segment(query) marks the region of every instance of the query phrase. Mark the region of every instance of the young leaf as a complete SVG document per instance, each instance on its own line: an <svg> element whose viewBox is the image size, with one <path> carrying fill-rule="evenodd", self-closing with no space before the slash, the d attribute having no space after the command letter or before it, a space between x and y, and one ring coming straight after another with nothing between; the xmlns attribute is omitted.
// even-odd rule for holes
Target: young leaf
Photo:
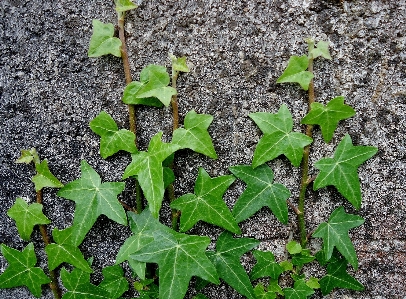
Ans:
<svg viewBox="0 0 406 299"><path fill-rule="evenodd" d="M172 96L177 93L176 89L168 86L170 79L165 67L156 65L149 65L141 71L140 78L140 82L134 81L126 86L122 100L125 104L138 104L161 107L162 105L169 106Z"/></svg>
<svg viewBox="0 0 406 299"><path fill-rule="evenodd" d="M236 290L236 291L250 299L255 299L254 291L249 278L246 272L240 262L240 259L242 255L260 244L258 240L247 238L242 238L234 239L231 233L227 232L223 232L218 238L216 245L216 251L208 251L207 255L215 266L220 277L222 279L228 284Z"/></svg>
<svg viewBox="0 0 406 299"><path fill-rule="evenodd" d="M348 235L348 231L352 228L362 225L364 221L362 217L346 213L343 207L339 207L331 214L328 222L321 223L313 234L313 237L323 238L323 250L325 254L325 259L329 260L332 255L334 247L340 252L356 270L358 267L358 262L355 250L351 241Z"/></svg>
<svg viewBox="0 0 406 299"><path fill-rule="evenodd" d="M114 37L114 25L110 23L105 24L95 18L92 22L93 28L93 33L90 41L88 53L88 57L97 57L109 54L111 54L117 57L121 57L121 48L122 44L119 38Z"/></svg>
<svg viewBox="0 0 406 299"><path fill-rule="evenodd" d="M98 286L104 289L110 294L110 298L116 298L120 297L123 293L127 291L129 287L127 280L124 276L123 269L118 265L111 266L105 267L102 271L104 278L102 282Z"/></svg>
<svg viewBox="0 0 406 299"><path fill-rule="evenodd" d="M310 52L310 56L311 54L313 59L314 59L320 56L325 57L323 58L331 60L331 57L328 48L329 45L328 42L323 41L319 41L317 44L316 48L315 48Z"/></svg>
<svg viewBox="0 0 406 299"><path fill-rule="evenodd" d="M302 88L307 91L309 87L311 81L314 76L311 72L307 71L309 61L307 56L303 55L299 57L294 55L290 57L288 65L282 75L277 79L276 83L294 82L299 83Z"/></svg>
<svg viewBox="0 0 406 299"><path fill-rule="evenodd" d="M324 158L315 163L315 167L320 170L320 172L314 182L313 188L316 190L329 185L335 186L340 193L358 210L361 206L361 190L358 176L357 169L361 164L376 154L378 148L370 146L353 146L352 143L351 137L347 134L339 144L334 154L334 158Z"/></svg>
<svg viewBox="0 0 406 299"><path fill-rule="evenodd" d="M210 178L209 174L202 168L200 168L198 177L196 181L195 190L195 194L187 194L180 197L171 203L171 207L181 211L180 226L180 231L185 232L191 228L200 220L219 226L236 234L242 233L233 216L222 198L223 195L229 187L235 180L234 176L222 176L214 178Z"/></svg>
<svg viewBox="0 0 406 299"><path fill-rule="evenodd" d="M130 11L128 10L136 9L138 6L133 3L132 1L128 0L116 0L114 1L116 6L116 11L121 12Z"/></svg>
<svg viewBox="0 0 406 299"><path fill-rule="evenodd" d="M17 198L13 206L7 211L7 215L11 218L15 220L16 224L19 234L23 240L29 241L34 226L38 224L49 224L50 220L43 214L42 209L42 205L38 203L34 203L29 205L21 198Z"/></svg>
<svg viewBox="0 0 406 299"><path fill-rule="evenodd" d="M320 288L319 279L314 277L310 277L306 283L306 285L313 289L318 289Z"/></svg>
<svg viewBox="0 0 406 299"><path fill-rule="evenodd" d="M294 282L294 288L284 288L283 290L286 299L307 299L310 295L314 294L314 290L305 284L304 280L299 280Z"/></svg>
<svg viewBox="0 0 406 299"><path fill-rule="evenodd" d="M165 188L162 162L174 152L179 149L178 145L170 143L163 143L161 140L162 136L162 132L158 132L151 140L148 148L148 152L140 152L137 154L132 155L132 162L127 167L124 172L123 179L133 176L137 176L138 180L143 191L146 199L148 201L150 210L154 217L158 218L160 208L162 204Z"/></svg>
<svg viewBox="0 0 406 299"><path fill-rule="evenodd" d="M304 264L312 262L315 258L315 257L310 254L310 250L308 249L302 249L300 253L294 254L292 257L292 264L294 265L303 266Z"/></svg>
<svg viewBox="0 0 406 299"><path fill-rule="evenodd" d="M283 154L289 159L294 166L299 167L303 156L303 148L313 142L311 138L299 132L291 132L293 127L293 119L286 105L282 105L277 113L274 114L261 112L257 113L252 113L249 115L265 135L260 140L254 152L253 165L254 168Z"/></svg>
<svg viewBox="0 0 406 299"><path fill-rule="evenodd" d="M153 234L154 240L147 244L130 257L141 262L148 262L157 263L159 267L159 298L170 299L174 299L183 298L187 291L190 280L192 276L198 276L213 283L219 284L218 276L215 268L205 254L205 250L210 242L209 237L194 236L178 233L168 228L156 230ZM144 211L149 218L147 222L158 222L148 211Z"/></svg>
<svg viewBox="0 0 406 299"><path fill-rule="evenodd" d="M323 138L326 143L330 142L332 138L339 121L346 119L355 115L355 110L350 106L344 104L344 96L338 96L328 102L326 106L320 103L315 102L311 104L311 109L309 113L302 119L301 124L316 124L320 126L322 132Z"/></svg>
<svg viewBox="0 0 406 299"><path fill-rule="evenodd" d="M291 255L300 253L302 250L302 246L297 242L293 240L286 245L286 248Z"/></svg>
<svg viewBox="0 0 406 299"><path fill-rule="evenodd" d="M114 182L102 183L100 177L97 173L84 159L81 163L81 178L69 183L59 190L58 195L76 202L76 206L74 220L74 225L76 228L76 234L84 237L93 225L100 214L103 214L112 220L123 225L127 225L127 221L125 212L122 206L117 199L117 195L121 193L124 189L125 185L123 182Z"/></svg>
<svg viewBox="0 0 406 299"><path fill-rule="evenodd" d="M193 110L187 113L185 117L184 124L184 128L179 128L175 130L173 134L172 143L179 145L182 149L187 148L199 153L203 154L211 158L216 159L217 157L211 138L207 130L213 119L212 115L202 114L198 114Z"/></svg>
<svg viewBox="0 0 406 299"><path fill-rule="evenodd" d="M101 111L99 115L90 122L90 127L93 132L97 134L101 137L100 144L100 152L101 156L105 159L121 150L126 151L130 153L136 153L137 149L135 145L135 137L134 133L129 131L125 129L118 130L117 125L111 116L104 111Z"/></svg>
<svg viewBox="0 0 406 299"><path fill-rule="evenodd" d="M210 299L205 296L206 295L201 294L198 294L191 299Z"/></svg>
<svg viewBox="0 0 406 299"><path fill-rule="evenodd" d="M41 268L35 266L37 260L35 255L33 243L29 243L22 252L19 251L2 244L1 249L3 255L9 264L8 268L0 275L0 288L5 289L20 286L27 286L31 293L38 298L41 296L41 285L49 283L50 279L45 274Z"/></svg>
<svg viewBox="0 0 406 299"><path fill-rule="evenodd" d="M169 58L171 59L172 65L172 70L175 71L182 72L186 72L186 73L190 71L189 68L186 63L186 58L185 56L177 58L175 55L171 54L169 54Z"/></svg>
<svg viewBox="0 0 406 299"><path fill-rule="evenodd" d="M248 165L237 165L229 168L232 173L247 184L247 188L238 199L232 211L238 223L250 217L264 206L268 206L278 219L282 223L286 224L288 220L288 210L286 201L290 196L290 192L283 184L273 183L273 173L269 166L263 165L254 169Z"/></svg>
<svg viewBox="0 0 406 299"><path fill-rule="evenodd" d="M266 292L265 289L264 285L260 284L259 284L255 286L254 290L255 298L258 299L275 299L276 297L276 293L274 292Z"/></svg>
<svg viewBox="0 0 406 299"><path fill-rule="evenodd" d="M22 163L29 164L32 162L34 162L34 164L40 163L38 155L35 148L31 148L30 150L21 150L21 156L14 162L18 163Z"/></svg>
<svg viewBox="0 0 406 299"><path fill-rule="evenodd" d="M42 190L45 187L59 188L63 187L63 185L50 171L48 167L47 160L44 160L40 163L35 165L37 173L32 179L33 183L34 181L36 191Z"/></svg>
<svg viewBox="0 0 406 299"><path fill-rule="evenodd" d="M253 250L253 254L257 262L251 271L250 275L252 280L254 280L263 277L270 277L273 279L277 280L284 270L279 264L275 262L275 258L272 252L266 252L257 250Z"/></svg>

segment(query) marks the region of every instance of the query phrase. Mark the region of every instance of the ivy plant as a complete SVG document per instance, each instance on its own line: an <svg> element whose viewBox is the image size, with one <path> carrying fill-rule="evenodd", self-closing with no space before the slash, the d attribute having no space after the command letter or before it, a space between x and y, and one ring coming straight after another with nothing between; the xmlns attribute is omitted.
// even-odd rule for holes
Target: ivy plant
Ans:
<svg viewBox="0 0 406 299"><path fill-rule="evenodd" d="M93 32L88 51L88 57L112 55L122 58L126 83L121 101L128 106L130 128L121 130L108 112L101 111L89 124L91 130L100 137L100 156L105 159L114 155L131 155L131 161L126 167L120 182L102 182L100 175L85 159L81 163L81 177L64 185L51 173L47 160L41 161L35 149L23 150L18 163L34 164L36 173L32 179L37 196L36 204L18 197L8 212L23 240L30 241L33 230L38 226L44 242L48 263L46 271L38 267L33 242L20 251L1 244L1 252L9 264L0 277L0 288L25 286L37 297L41 297L41 286L49 283L55 298L128 298L128 289L139 298L155 298L176 299L183 298L192 286L192 278L196 277L195 288L204 293L205 285L226 283L247 299L271 298L305 299L320 291L324 296L337 287L360 291L364 286L346 271L349 265L357 272L358 258L348 231L363 224L364 218L346 212L343 206L337 208L310 234L305 222L306 197L308 186L313 185L313 191L333 185L340 196L359 210L362 202L358 168L378 151L376 147L361 145L354 145L348 133L338 142L332 158L322 158L313 165L309 164L313 141L313 126L319 126L324 142L331 142L339 122L355 115L354 109L346 104L343 96L337 96L324 105L315 100L313 60L317 58L331 59L327 42L307 39L309 53L299 56L292 56L276 83L295 83L308 93L308 113L300 122L306 126L304 132L293 131L294 117L289 109L289 103L283 104L277 111L255 112L248 115L262 132L250 165L233 165L228 168L231 173L212 178L205 169L199 167L194 192L175 197L175 172L185 171L176 165L176 153L181 150L192 151L216 160L215 143L208 132L213 116L189 111L184 117L184 124L179 123L176 82L181 73L189 72L186 58L169 54L172 71L170 76L165 66L150 64L142 69L138 81L132 79L127 55L124 29L125 13L138 7L129 0L115 0L119 37L114 36L114 25L93 20ZM104 279L97 285L92 283L90 275L93 271L91 258L83 255L79 247L101 214L122 226L129 225L131 233L121 245L114 265L101 269ZM259 250L260 240L243 237L239 224L250 218L265 206L268 214L285 225L289 223L289 208L297 215L298 239L287 242L285 259L269 251ZM152 137L146 150L138 150L135 111L137 105L160 107L171 107L173 115L172 136L164 143L162 130ZM72 225L63 229L53 228L51 239L46 226L52 222L43 214L42 192L48 188L59 188L57 195L74 202L75 211ZM300 181L298 199L292 198L293 192L278 181L268 163L284 155L293 166L301 169L302 177ZM191 233L198 222L205 222L222 231L216 240ZM237 179L245 185L245 190L235 199L234 207L229 207L222 197ZM118 200L118 196L124 190L127 180L135 180L135 199L127 198L125 203ZM327 269L322 277L307 277L306 267L315 263ZM254 265L249 272L241 261L242 256L251 254ZM165 216L163 206L166 193L172 213ZM322 242L321 251L315 252L310 247L308 242ZM122 264L128 264L133 275L125 278ZM308 175L311 167L320 171L315 179ZM159 220L171 218L171 228ZM291 285L279 284L283 276ZM200 292L194 299L208 298Z"/></svg>

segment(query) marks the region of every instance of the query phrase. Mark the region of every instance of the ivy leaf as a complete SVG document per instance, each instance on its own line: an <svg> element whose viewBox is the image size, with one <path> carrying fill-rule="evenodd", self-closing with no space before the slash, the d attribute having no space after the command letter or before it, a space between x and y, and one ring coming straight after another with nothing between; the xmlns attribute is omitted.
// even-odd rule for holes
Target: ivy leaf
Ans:
<svg viewBox="0 0 406 299"><path fill-rule="evenodd" d="M314 48L310 53L310 56L311 54L313 59L314 59L320 56L330 60L332 59L329 52L328 47L329 46L328 42L323 41L319 41L316 46L318 48Z"/></svg>
<svg viewBox="0 0 406 299"><path fill-rule="evenodd" d="M293 127L293 119L286 105L282 105L277 113L274 114L262 112L256 113L252 113L249 115L265 135L260 140L254 152L253 165L254 168L283 154L288 158L295 167L299 167L303 156L303 147L312 143L312 138L297 132L291 132Z"/></svg>
<svg viewBox="0 0 406 299"><path fill-rule="evenodd" d="M7 215L14 220L15 220L19 235L20 235L23 240L29 241L35 225L42 224L49 224L50 220L43 214L42 210L43 206L38 203L34 203L29 205L21 198L17 198L13 206L7 211Z"/></svg>
<svg viewBox="0 0 406 299"><path fill-rule="evenodd" d="M288 65L282 75L277 79L276 83L280 83L291 82L299 83L302 88L307 91L310 83L314 76L312 72L307 71L308 66L309 62L307 55L297 56L295 55L290 57Z"/></svg>
<svg viewBox="0 0 406 299"><path fill-rule="evenodd" d="M35 255L33 243L29 243L22 252L9 247L3 244L1 246L1 250L3 255L9 264L8 268L0 275L0 288L5 289L20 286L27 286L31 293L38 298L41 296L41 285L49 283L50 279L45 274L41 268L35 266L37 260Z"/></svg>
<svg viewBox="0 0 406 299"><path fill-rule="evenodd" d="M275 299L276 297L276 293L274 292L266 292L265 289L264 285L260 284L259 284L255 286L254 290L255 298L260 299Z"/></svg>
<svg viewBox="0 0 406 299"><path fill-rule="evenodd" d="M247 188L238 199L232 211L238 223L250 217L264 206L268 206L278 219L282 223L286 224L288 220L288 210L286 201L290 196L290 192L283 184L273 183L274 174L268 165L262 165L254 169L248 165L237 165L229 168L232 173L247 184Z"/></svg>
<svg viewBox="0 0 406 299"><path fill-rule="evenodd" d="M117 125L113 119L109 114L102 110L99 115L90 122L90 127L93 132L97 134L101 137L100 144L100 152L101 156L105 159L121 150L126 151L130 153L136 153L137 149L135 145L135 137L134 133L129 131L125 129L118 130Z"/></svg>
<svg viewBox="0 0 406 299"><path fill-rule="evenodd" d="M303 266L304 264L312 262L315 258L315 257L310 254L310 250L308 249L302 249L300 253L294 254L292 257L292 264L294 265Z"/></svg>
<svg viewBox="0 0 406 299"><path fill-rule="evenodd" d="M220 277L223 280L237 291L248 298L255 298L254 291L249 278L244 268L240 263L240 259L242 255L260 244L258 240L247 238L240 238L236 239L232 238L232 234L228 232L223 232L218 238L216 245L216 251L208 251L207 255L215 266Z"/></svg>
<svg viewBox="0 0 406 299"><path fill-rule="evenodd" d="M251 271L250 275L252 280L254 280L263 277L270 277L273 279L277 280L280 275L285 271L279 264L275 262L275 258L272 252L266 252L257 250L253 250L253 254L257 262Z"/></svg>
<svg viewBox="0 0 406 299"><path fill-rule="evenodd" d="M314 294L314 290L308 286L306 284L304 280L299 280L294 283L294 288L284 288L283 290L286 299L307 299L310 295Z"/></svg>
<svg viewBox="0 0 406 299"><path fill-rule="evenodd" d="M201 294L198 294L191 299L210 299L205 296L206 295Z"/></svg>
<svg viewBox="0 0 406 299"><path fill-rule="evenodd" d="M330 142L333 136L334 132L337 127L339 121L346 119L355 115L355 110L350 106L344 104L344 96L338 96L328 102L326 106L320 103L315 102L311 104L311 109L309 113L302 119L301 124L316 124L320 126L322 132L323 138L326 143Z"/></svg>
<svg viewBox="0 0 406 299"><path fill-rule="evenodd" d="M125 212L122 206L117 199L117 195L121 193L124 189L125 185L123 182L112 182L102 183L100 177L97 173L84 159L81 163L81 178L69 183L59 190L58 195L76 202L75 214L73 223L76 229L75 234L84 238L84 237L94 224L99 215L103 214L112 220L123 225L127 225L127 221Z"/></svg>
<svg viewBox="0 0 406 299"><path fill-rule="evenodd" d="M329 260L332 255L334 247L340 252L356 270L358 267L358 262L355 250L347 232L352 228L357 227L363 224L364 220L362 217L346 213L343 207L339 207L331 214L328 222L321 223L313 234L314 237L323 238L323 250L325 254L325 259Z"/></svg>
<svg viewBox="0 0 406 299"><path fill-rule="evenodd" d="M358 176L357 169L361 164L376 154L378 148L370 146L353 146L352 143L351 137L347 134L339 144L334 154L334 158L324 158L315 163L315 167L320 170L320 172L314 182L313 188L316 190L329 185L335 186L340 193L358 210L361 206L361 190Z"/></svg>
<svg viewBox="0 0 406 299"><path fill-rule="evenodd" d="M121 48L122 44L119 38L114 37L114 25L110 23L105 24L95 18L92 22L93 28L93 33L90 41L88 53L88 57L97 57L109 54L111 54L117 57L121 57Z"/></svg>
<svg viewBox="0 0 406 299"><path fill-rule="evenodd" d="M130 11L128 10L136 9L138 6L133 3L132 1L128 0L115 0L116 11L121 12Z"/></svg>
<svg viewBox="0 0 406 299"><path fill-rule="evenodd" d="M186 63L186 58L185 56L177 58L175 55L171 54L169 54L169 58L170 58L172 63L172 67L173 71L183 72L187 72L186 73L190 71L189 68Z"/></svg>
<svg viewBox="0 0 406 299"><path fill-rule="evenodd" d="M306 282L307 286L308 286L313 289L318 289L320 288L319 279L314 277L310 277L308 281Z"/></svg>
<svg viewBox="0 0 406 299"><path fill-rule="evenodd" d="M179 149L178 145L170 143L165 143L161 141L162 136L162 132L159 132L152 138L148 147L148 152L140 152L137 154L132 155L132 162L127 167L124 172L123 179L133 176L137 176L138 180L143 191L146 199L149 203L149 207L154 217L158 218L160 208L161 208L165 187L162 162L174 152Z"/></svg>
<svg viewBox="0 0 406 299"><path fill-rule="evenodd" d="M229 187L235 180L234 176L222 176L214 178L210 178L209 174L202 168L199 168L199 172L195 186L195 194L187 194L180 197L171 203L171 208L181 210L180 227L180 232L185 232L191 228L200 220L219 226L236 234L241 234L241 231L236 222L233 216L222 198L223 195Z"/></svg>
<svg viewBox="0 0 406 299"><path fill-rule="evenodd" d="M184 128L179 128L175 130L173 134L172 143L177 144L183 149L187 148L199 153L203 154L211 158L216 159L217 157L211 138L207 130L213 119L212 115L202 114L198 114L193 110L187 113L185 117L184 124Z"/></svg>
<svg viewBox="0 0 406 299"><path fill-rule="evenodd" d="M190 280L192 276L198 276L213 283L219 284L217 272L213 265L205 254L205 250L210 242L209 237L192 236L176 232L168 228L156 230L153 234L154 240L147 244L130 257L141 262L148 262L157 263L159 267L159 290L160 298L171 299L183 298L187 291ZM144 211L150 219L149 222L158 222L148 211Z"/></svg>
<svg viewBox="0 0 406 299"><path fill-rule="evenodd" d="M302 250L302 246L297 242L293 240L288 243L287 242L286 248L288 252L292 255L300 253Z"/></svg>
<svg viewBox="0 0 406 299"><path fill-rule="evenodd" d="M22 163L29 164L32 162L36 163L35 164L39 163L39 158L37 152L35 148L31 148L30 150L21 150L21 156L14 162L18 163Z"/></svg>
<svg viewBox="0 0 406 299"><path fill-rule="evenodd" d="M37 173L32 179L33 183L34 181L36 191L42 190L45 187L60 188L64 186L50 171L48 167L47 160L43 160L40 164L35 164L35 166Z"/></svg>
<svg viewBox="0 0 406 299"><path fill-rule="evenodd" d="M149 65L143 69L140 74L140 82L134 81L126 86L122 100L125 104L138 104L161 107L162 105L169 106L173 95L177 94L176 89L168 86L170 79L165 67L157 65Z"/></svg>
<svg viewBox="0 0 406 299"><path fill-rule="evenodd" d="M127 280L124 276L123 269L118 265L111 266L105 267L102 271L104 278L102 282L101 282L99 286L106 290L110 294L110 298L116 298L120 297L123 293L127 291L129 287Z"/></svg>

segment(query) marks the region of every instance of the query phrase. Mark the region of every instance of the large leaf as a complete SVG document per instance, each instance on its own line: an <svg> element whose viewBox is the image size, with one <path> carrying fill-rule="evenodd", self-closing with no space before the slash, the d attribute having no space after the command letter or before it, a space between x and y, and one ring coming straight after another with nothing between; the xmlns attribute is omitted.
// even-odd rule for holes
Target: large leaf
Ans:
<svg viewBox="0 0 406 299"><path fill-rule="evenodd" d="M137 149L135 145L135 134L125 129L118 130L117 125L111 116L104 111L101 111L99 115L90 122L90 127L94 133L98 134L101 138L100 143L100 154L104 159L116 153L121 150L126 151L130 153L136 153Z"/></svg>
<svg viewBox="0 0 406 299"><path fill-rule="evenodd" d="M232 173L247 184L247 188L238 199L234 207L232 212L238 223L250 217L264 206L268 206L275 215L282 223L286 224L288 220L288 210L286 201L290 196L290 192L283 184L273 183L273 173L269 166L263 165L254 169L248 165L237 165L229 168Z"/></svg>
<svg viewBox="0 0 406 299"><path fill-rule="evenodd" d="M241 265L240 260L241 256L250 250L259 245L259 241L248 238L242 238L234 239L231 233L227 232L223 232L219 237L216 244L216 251L208 251L207 254L209 258L215 266L220 277L222 279L228 284L241 294L251 299L255 299L254 291L249 278L243 266Z"/></svg>
<svg viewBox="0 0 406 299"><path fill-rule="evenodd" d="M209 174L202 168L200 168L198 177L196 181L195 190L195 194L187 194L180 197L171 203L171 208L177 209L181 211L180 226L180 231L184 232L191 228L200 220L219 226L236 234L240 234L241 232L233 216L222 198L223 195L235 179L233 176L222 176L214 178L210 178Z"/></svg>
<svg viewBox="0 0 406 299"><path fill-rule="evenodd" d="M311 72L307 71L309 60L307 56L303 55L299 57L294 55L290 57L288 65L282 75L277 79L276 83L294 82L299 83L303 90L308 90L310 83L314 76Z"/></svg>
<svg viewBox="0 0 406 299"><path fill-rule="evenodd" d="M203 154L211 158L216 159L217 157L211 138L207 130L213 119L212 115L202 114L198 114L193 110L189 111L185 117L184 124L184 128L179 128L175 130L173 134L172 143L177 144L182 148L187 148L199 153Z"/></svg>
<svg viewBox="0 0 406 299"><path fill-rule="evenodd" d="M127 167L124 172L123 179L133 176L137 176L139 182L145 197L149 204L149 207L154 217L158 218L164 194L165 188L162 162L173 153L180 148L179 145L161 142L162 132L158 132L151 140L148 148L148 152L140 152L137 154L132 155L132 162Z"/></svg>
<svg viewBox="0 0 406 299"><path fill-rule="evenodd" d="M355 115L355 110L350 106L344 104L344 96L338 96L328 102L326 106L320 103L315 102L311 104L311 109L309 113L302 119L301 124L316 124L320 126L324 140L326 143L330 142L332 138L339 121L346 119Z"/></svg>
<svg viewBox="0 0 406 299"><path fill-rule="evenodd" d="M116 11L121 12L130 11L128 10L136 9L138 6L131 1L129 0L116 0L114 1L116 6Z"/></svg>
<svg viewBox="0 0 406 299"><path fill-rule="evenodd" d="M307 285L304 280L299 280L294 283L294 287L292 288L284 288L283 290L286 299L307 299L310 295L314 294L314 290L308 286Z"/></svg>
<svg viewBox="0 0 406 299"><path fill-rule="evenodd" d="M284 270L276 261L275 263L275 258L272 252L267 252L256 250L252 252L257 262L251 271L250 275L252 280L254 280L263 277L270 277L273 279L277 280Z"/></svg>
<svg viewBox="0 0 406 299"><path fill-rule="evenodd" d="M320 170L320 172L314 182L313 188L316 190L329 185L335 186L340 193L358 210L361 206L361 190L358 176L357 169L361 164L376 154L378 148L370 146L353 146L352 143L351 137L347 134L339 144L334 154L334 158L324 158L315 163L315 167Z"/></svg>
<svg viewBox="0 0 406 299"><path fill-rule="evenodd" d="M183 298L187 291L190 280L193 276L198 276L213 283L219 284L218 276L215 268L205 254L206 247L209 245L210 241L209 237L192 236L176 232L169 229L158 229L153 234L154 240L143 247L137 252L130 257L142 262L148 262L157 263L159 267L159 298L166 299L176 299ZM149 218L148 223L158 222L148 211L144 211Z"/></svg>
<svg viewBox="0 0 406 299"><path fill-rule="evenodd" d="M124 91L124 94L122 99L125 104L140 104L160 107L163 104L169 106L172 96L177 93L176 89L168 86L170 79L165 67L156 65L149 65L141 71L140 78L140 82L134 81L127 85Z"/></svg>
<svg viewBox="0 0 406 299"><path fill-rule="evenodd" d="M332 255L334 247L340 252L356 270L358 267L358 262L355 250L347 232L352 228L358 227L363 224L364 220L362 217L346 213L343 207L338 207L330 216L328 222L321 223L313 234L313 237L323 238L323 250L326 260L330 259Z"/></svg>
<svg viewBox="0 0 406 299"><path fill-rule="evenodd" d="M58 195L59 196L75 201L76 205L73 225L75 226L75 233L78 239L83 239L95 222L99 215L103 214L112 220L123 225L127 225L127 220L125 212L122 206L117 199L117 195L121 193L124 189L125 185L123 182L112 182L102 183L100 177L97 173L84 159L81 163L81 178L69 183L59 190Z"/></svg>
<svg viewBox="0 0 406 299"><path fill-rule="evenodd" d="M20 286L27 286L30 291L37 297L41 297L41 285L49 283L50 279L45 274L41 268L35 266L37 261L34 250L34 246L30 242L22 252L11 248L3 244L1 246L2 253L8 262L9 266L0 276L0 288L10 288Z"/></svg>
<svg viewBox="0 0 406 299"><path fill-rule="evenodd" d="M92 22L93 28L93 33L90 42L88 52L88 57L97 57L109 54L119 57L121 57L121 48L122 44L119 38L114 37L114 25L110 23L105 24L95 18Z"/></svg>
<svg viewBox="0 0 406 299"><path fill-rule="evenodd" d="M42 162L38 164L36 162L35 166L37 173L32 179L33 183L34 181L36 191L42 190L44 187L59 188L63 187L63 185L50 171L48 167L47 160L43 160Z"/></svg>
<svg viewBox="0 0 406 299"><path fill-rule="evenodd" d="M40 224L49 224L50 220L43 214L42 209L43 208L42 204L34 203L29 205L21 198L17 198L14 204L7 212L8 216L15 220L18 231L20 235L23 240L29 241L31 235L33 231L34 226Z"/></svg>
<svg viewBox="0 0 406 299"><path fill-rule="evenodd" d="M264 135L260 140L254 152L253 165L254 168L283 154L290 160L293 165L297 167L300 165L303 155L303 148L313 142L311 138L299 132L291 132L293 127L293 119L286 105L282 105L277 113L274 114L262 112L256 113L252 113L249 115L259 127L264 134Z"/></svg>

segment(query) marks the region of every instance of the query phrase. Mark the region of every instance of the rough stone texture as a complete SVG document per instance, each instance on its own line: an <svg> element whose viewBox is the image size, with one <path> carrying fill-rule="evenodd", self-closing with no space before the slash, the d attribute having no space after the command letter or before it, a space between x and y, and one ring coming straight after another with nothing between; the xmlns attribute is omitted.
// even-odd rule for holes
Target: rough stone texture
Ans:
<svg viewBox="0 0 406 299"><path fill-rule="evenodd" d="M357 116L341 123L331 144L324 145L316 128L311 163L330 154L347 131L356 145L373 145L379 147L378 154L358 169L364 198L360 213L366 220L364 226L350 231L360 260L359 270L353 275L365 285L365 292L336 291L326 298L406 298L406 199L405 113L406 109L405 31L406 5L405 0L391 1L275 0L251 1L151 0L141 1L138 9L128 14L126 26L133 78L137 79L142 68L151 63L169 65L168 52L188 57L192 71L178 80L181 118L191 109L215 116L210 130L219 159L212 160L185 150L177 155L177 179L175 187L177 195L192 191L198 168L203 167L213 176L228 173L227 167L240 163L249 163L261 133L247 116L251 112L265 111L276 112L282 103L287 104L295 119L295 130L301 130L299 122L306 112L306 94L295 85L275 85L290 55L306 53L304 38L309 36L330 42L332 61L318 60L315 64L315 80L317 100L324 103L336 95L345 95L347 103L356 109ZM105 181L118 181L129 159L126 155L117 155L104 161L98 154L98 138L88 127L88 122L104 109L111 114L121 127L128 127L126 107L120 102L124 79L121 60L111 56L95 59L88 59L87 52L93 18L115 23L116 17L111 1L81 0L43 1L2 0L0 4L0 203L0 242L21 250L27 243L19 239L14 222L5 215L17 196L22 196L34 201L35 195L30 178L34 173L32 168L14 163L22 149L36 147L42 159L47 157L51 171L65 183L80 177L80 160L85 159L99 172ZM86 257L94 256L94 283L101 280L101 266L113 264L116 253L130 231L101 216L81 247ZM280 261L285 255L283 247L287 240L296 234L294 214L290 214L290 225L280 225L266 208L242 224L243 235L259 238L262 242L260 248L274 251ZM309 192L306 222L310 231L326 218L335 207L343 204L348 212L356 212L332 187L315 192ZM170 140L171 122L171 109L140 108L137 113L139 130L138 139L140 148L144 150L151 136L161 129ZM49 229L69 227L73 217L74 203L56 196L56 190L45 190L44 212L53 221ZM277 181L286 185L292 192L291 201L296 201L300 173L283 157L270 163ZM223 284L204 291L209 298L241 298L229 287ZM0 298L33 298L25 288L0 290ZM238 181L224 196L231 208L245 187ZM221 230L200 223L191 233L208 234L214 240ZM35 230L33 239L39 255L39 264L46 264L39 232ZM129 186L120 198L130 202L131 191ZM7 261L0 255L0 274L7 266ZM248 269L252 266L252 255L243 259ZM42 298L52 298L51 292L44 287ZM167 204L161 212L165 221L168 210ZM321 244L312 240L311 247L316 248ZM317 275L318 269L309 269L308 273Z"/></svg>

